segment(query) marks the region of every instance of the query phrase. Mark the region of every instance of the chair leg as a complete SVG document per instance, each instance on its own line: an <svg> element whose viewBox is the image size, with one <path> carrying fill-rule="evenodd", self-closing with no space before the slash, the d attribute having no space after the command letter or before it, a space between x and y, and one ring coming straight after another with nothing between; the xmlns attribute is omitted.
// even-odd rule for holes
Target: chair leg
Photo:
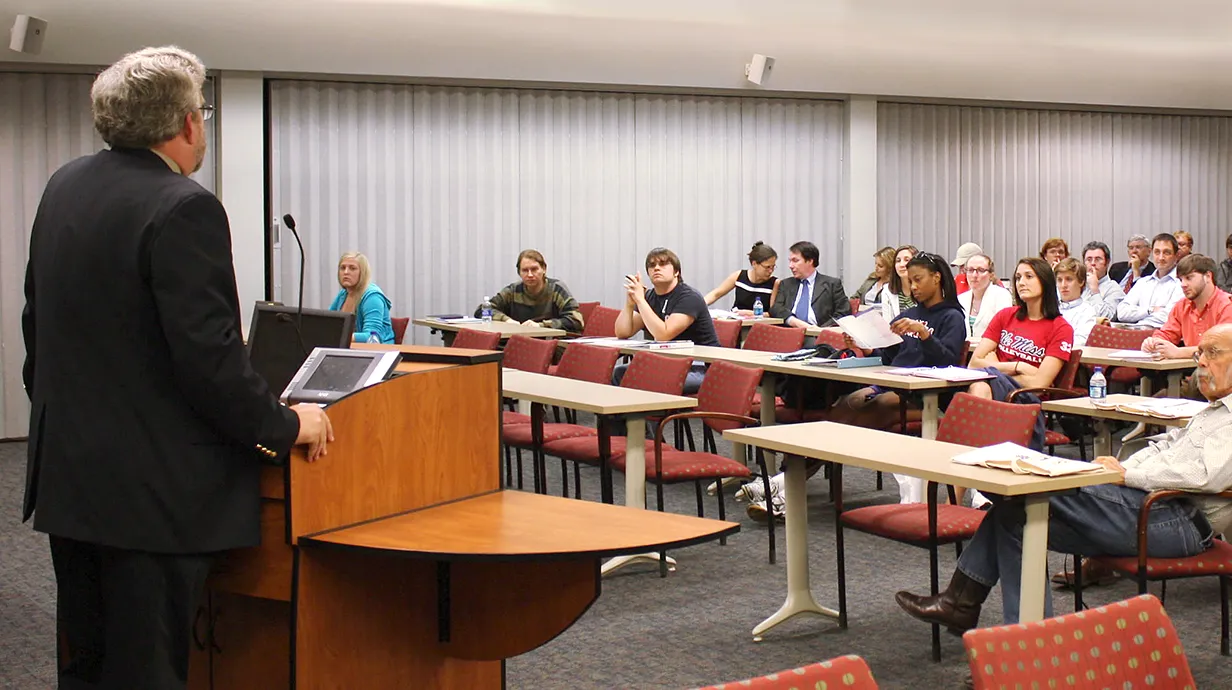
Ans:
<svg viewBox="0 0 1232 690"><path fill-rule="evenodd" d="M574 463L574 497L579 500L581 500L581 484L580 477L581 463Z"/></svg>
<svg viewBox="0 0 1232 690"><path fill-rule="evenodd" d="M696 497L697 511L698 517L704 517L704 505L703 501L704 491L700 481L694 481Z"/></svg>
<svg viewBox="0 0 1232 690"><path fill-rule="evenodd" d="M930 577L930 594L935 597L939 592L939 548L934 535L930 535L929 553ZM931 628L932 658L934 662L941 662L940 624L932 623ZM935 485L930 482L928 486L929 493L928 498L928 505L930 516L931 525L936 525L936 509L937 501Z"/></svg>
<svg viewBox="0 0 1232 690"><path fill-rule="evenodd" d="M720 490L716 492L718 503L718 519L721 521L726 521L725 502L724 492L721 489L723 478L719 476L716 480L719 484ZM720 537L720 545L727 545L726 536ZM697 483L700 489L701 484Z"/></svg>
<svg viewBox="0 0 1232 690"><path fill-rule="evenodd" d="M564 458L560 458L560 466L562 475L561 479L562 483L562 497L569 498L569 490L568 473L567 462Z"/></svg>
<svg viewBox="0 0 1232 690"><path fill-rule="evenodd" d="M756 457L761 473L761 477L764 491L763 495L767 503L767 509L772 512L773 508L770 502L771 489L770 480L770 475L765 457L765 451L760 448L756 448ZM775 521L772 514L768 522L768 539L769 561L772 565L776 563L776 538Z"/></svg>
<svg viewBox="0 0 1232 690"><path fill-rule="evenodd" d="M1229 623L1229 595L1230 583L1232 583L1232 577L1226 576L1220 576L1221 618L1221 646L1220 644L1221 655L1226 656L1230 656Z"/></svg>
<svg viewBox="0 0 1232 690"><path fill-rule="evenodd" d="M1167 586L1167 580L1161 580L1161 590L1159 599L1161 604L1166 606Z"/></svg>
<svg viewBox="0 0 1232 690"><path fill-rule="evenodd" d="M842 479L841 475L842 469L840 464L830 476L830 491L832 499L835 503L835 528L836 550L836 563L839 605L839 625L842 630L848 627L844 534L843 524L841 519L842 505Z"/></svg>
<svg viewBox="0 0 1232 690"><path fill-rule="evenodd" d="M663 484L660 482L656 482L655 487L656 487L657 509L660 512L664 512L664 495Z"/></svg>
<svg viewBox="0 0 1232 690"><path fill-rule="evenodd" d="M876 489L879 491L883 489L883 473L880 471L876 471Z"/></svg>
<svg viewBox="0 0 1232 690"><path fill-rule="evenodd" d="M687 420L680 420L683 428L689 451L692 452L696 452L696 448L692 431L691 423Z"/></svg>
<svg viewBox="0 0 1232 690"><path fill-rule="evenodd" d="M1081 566L1082 562L1082 556L1078 554L1073 554L1074 566L1073 587L1075 599L1075 603L1074 608L1075 612L1080 612L1085 609L1083 598L1083 591L1082 570Z"/></svg>
<svg viewBox="0 0 1232 690"><path fill-rule="evenodd" d="M504 454L505 480L504 485L509 488L513 483L512 464L512 451L509 446L505 445L504 448Z"/></svg>
<svg viewBox="0 0 1232 690"><path fill-rule="evenodd" d="M517 470L517 479L516 483L519 490L522 490L524 482L523 475L523 467L521 449L515 449Z"/></svg>

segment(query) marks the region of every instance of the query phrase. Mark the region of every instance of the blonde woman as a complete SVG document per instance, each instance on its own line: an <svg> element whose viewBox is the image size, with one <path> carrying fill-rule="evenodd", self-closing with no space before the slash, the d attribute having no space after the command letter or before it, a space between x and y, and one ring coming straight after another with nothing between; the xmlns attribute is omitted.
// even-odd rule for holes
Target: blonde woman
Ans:
<svg viewBox="0 0 1232 690"><path fill-rule="evenodd" d="M886 246L874 253L875 264L874 269L850 298L860 300L861 304L868 305L880 305L882 298L894 272L895 255L894 248Z"/></svg>
<svg viewBox="0 0 1232 690"><path fill-rule="evenodd" d="M349 252L342 255L338 263L338 279L341 289L330 306L330 310L355 313L353 340L357 342L369 342L373 335L383 344L394 344L394 338L390 311L391 301L373 281L370 265L365 255L357 252Z"/></svg>

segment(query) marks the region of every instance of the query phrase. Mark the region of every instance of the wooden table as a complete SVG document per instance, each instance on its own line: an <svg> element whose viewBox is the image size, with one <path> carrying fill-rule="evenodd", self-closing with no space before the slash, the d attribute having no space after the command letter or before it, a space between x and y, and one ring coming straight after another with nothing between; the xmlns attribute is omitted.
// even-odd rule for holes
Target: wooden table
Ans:
<svg viewBox="0 0 1232 690"><path fill-rule="evenodd" d="M1117 350L1106 348L1093 348L1083 348L1081 362L1087 365L1109 367L1113 366L1135 368L1141 371L1166 372L1168 381L1168 397L1181 398L1180 386L1183 374L1196 368L1196 362L1191 358L1163 359L1137 359L1114 357L1108 356ZM1150 395L1152 391L1149 377L1144 376L1141 380L1141 394Z"/></svg>
<svg viewBox="0 0 1232 690"><path fill-rule="evenodd" d="M432 318L418 318L411 321L415 325L429 328L433 331L440 331L445 345L450 345L457 332L463 329L500 333L503 340L513 335L521 335L534 338L560 338L566 336L568 332L561 329L527 326L511 321L493 321L486 323L460 323L443 321Z"/></svg>
<svg viewBox="0 0 1232 690"><path fill-rule="evenodd" d="M503 373L502 392L504 396L532 404L531 418L542 424L543 406L555 406L587 412L600 416L624 415L626 427L625 505L645 509L645 416L650 413L694 408L697 404L697 398L664 394L534 373L505 369ZM643 554L613 560L604 565L603 573L609 573L632 562L649 559L659 562L659 554ZM605 502L611 502L610 469L603 468L602 491Z"/></svg>
<svg viewBox="0 0 1232 690"><path fill-rule="evenodd" d="M805 456L871 470L911 475L926 480L958 485L1009 497L1020 496L1025 500L1026 520L1023 536L1022 587L1020 610L1021 623L1042 620L1047 579L1047 542L1049 495L1085 486L1114 482L1120 475L1106 470L1078 475L1054 478L1018 475L1008 471L961 465L950 462L953 456L971 449L963 446L829 422L809 423L724 431L725 439L787 454L785 485L788 592L782 608L753 629L754 637L799 614L808 613L837 618L838 611L818 605L812 593L809 578L805 476Z"/></svg>
<svg viewBox="0 0 1232 690"><path fill-rule="evenodd" d="M1167 419L1146 415L1129 413L1114 409L1102 409L1094 406L1088 396L1065 400L1047 401L1042 404L1042 410L1049 412L1088 417L1095 420L1096 430L1093 449L1096 456L1112 455L1112 445L1110 429L1105 420L1116 420L1163 426L1186 426L1190 418ZM1133 404L1139 402L1159 399L1128 394L1112 394L1105 397L1109 404Z"/></svg>

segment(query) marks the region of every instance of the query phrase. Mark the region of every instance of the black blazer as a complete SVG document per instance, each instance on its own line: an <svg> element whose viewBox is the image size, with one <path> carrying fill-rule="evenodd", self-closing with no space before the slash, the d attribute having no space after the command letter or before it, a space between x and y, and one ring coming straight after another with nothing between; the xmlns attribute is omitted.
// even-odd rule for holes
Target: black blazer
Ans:
<svg viewBox="0 0 1232 690"><path fill-rule="evenodd" d="M851 314L850 302L839 279L817 273L813 289L811 304L818 326L828 326L831 319L836 319ZM792 314L800 288L801 282L798 278L791 277L780 281L777 295L769 314L774 318L788 319Z"/></svg>
<svg viewBox="0 0 1232 690"><path fill-rule="evenodd" d="M250 365L243 343L228 221L218 199L148 150L106 150L66 164L49 180L33 224L25 283L26 304L22 321L27 356L22 375L32 402L23 521L35 513L34 528L45 533L119 548L164 553L200 553L259 544L259 471L262 460L284 459L299 432L296 414L280 405Z"/></svg>
<svg viewBox="0 0 1232 690"><path fill-rule="evenodd" d="M1115 282L1121 282L1130 269L1129 261L1121 261L1111 265L1108 272L1109 277ZM1143 267L1140 276L1146 276L1156 271L1155 267L1152 261L1148 261Z"/></svg>

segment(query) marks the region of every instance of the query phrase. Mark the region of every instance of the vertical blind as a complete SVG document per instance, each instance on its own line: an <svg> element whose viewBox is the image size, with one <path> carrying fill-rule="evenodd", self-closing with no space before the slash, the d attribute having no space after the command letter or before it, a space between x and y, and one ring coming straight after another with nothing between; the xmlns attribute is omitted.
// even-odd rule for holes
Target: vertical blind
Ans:
<svg viewBox="0 0 1232 690"><path fill-rule="evenodd" d="M106 146L93 128L89 92L94 76L84 74L45 74L0 72L0 438L25 437L28 424L28 405L20 373L25 355L20 320L24 302L24 274L28 254L29 234L46 181L59 167L73 159L102 149ZM209 190L214 188L213 154L207 152L207 158L194 178ZM213 102L213 83L207 79L205 94L207 102ZM207 144L213 144L212 120L206 127Z"/></svg>
<svg viewBox="0 0 1232 690"><path fill-rule="evenodd" d="M271 82L274 215L295 214L306 248L305 306L327 307L337 290L335 265L343 250L362 250L372 262L375 280L392 299L395 316L472 311L483 297L518 279L514 263L519 250L533 248L545 253L550 276L564 280L579 300L621 306L623 274L640 270L650 248L666 245L681 255L683 279L704 293L747 262L744 255L757 239L776 247L786 264L787 247L804 238L822 247L822 270L836 275L841 261L843 108L839 102L290 81ZM276 298L294 304L299 264L297 251L282 237L276 252ZM416 342L428 343L428 333L416 328Z"/></svg>
<svg viewBox="0 0 1232 690"><path fill-rule="evenodd" d="M1045 238L1060 236L1076 255L1087 241L1102 240L1111 246L1115 260L1123 260L1128 236L1140 233L1148 236L1185 229L1195 237L1195 250L1221 261L1226 236L1232 229L1228 195L1232 172L1232 120L1225 117L1152 115L881 103L879 107L879 241L887 246L909 243L948 255L965 241L975 241L1004 268L1019 257L1037 254Z"/></svg>

